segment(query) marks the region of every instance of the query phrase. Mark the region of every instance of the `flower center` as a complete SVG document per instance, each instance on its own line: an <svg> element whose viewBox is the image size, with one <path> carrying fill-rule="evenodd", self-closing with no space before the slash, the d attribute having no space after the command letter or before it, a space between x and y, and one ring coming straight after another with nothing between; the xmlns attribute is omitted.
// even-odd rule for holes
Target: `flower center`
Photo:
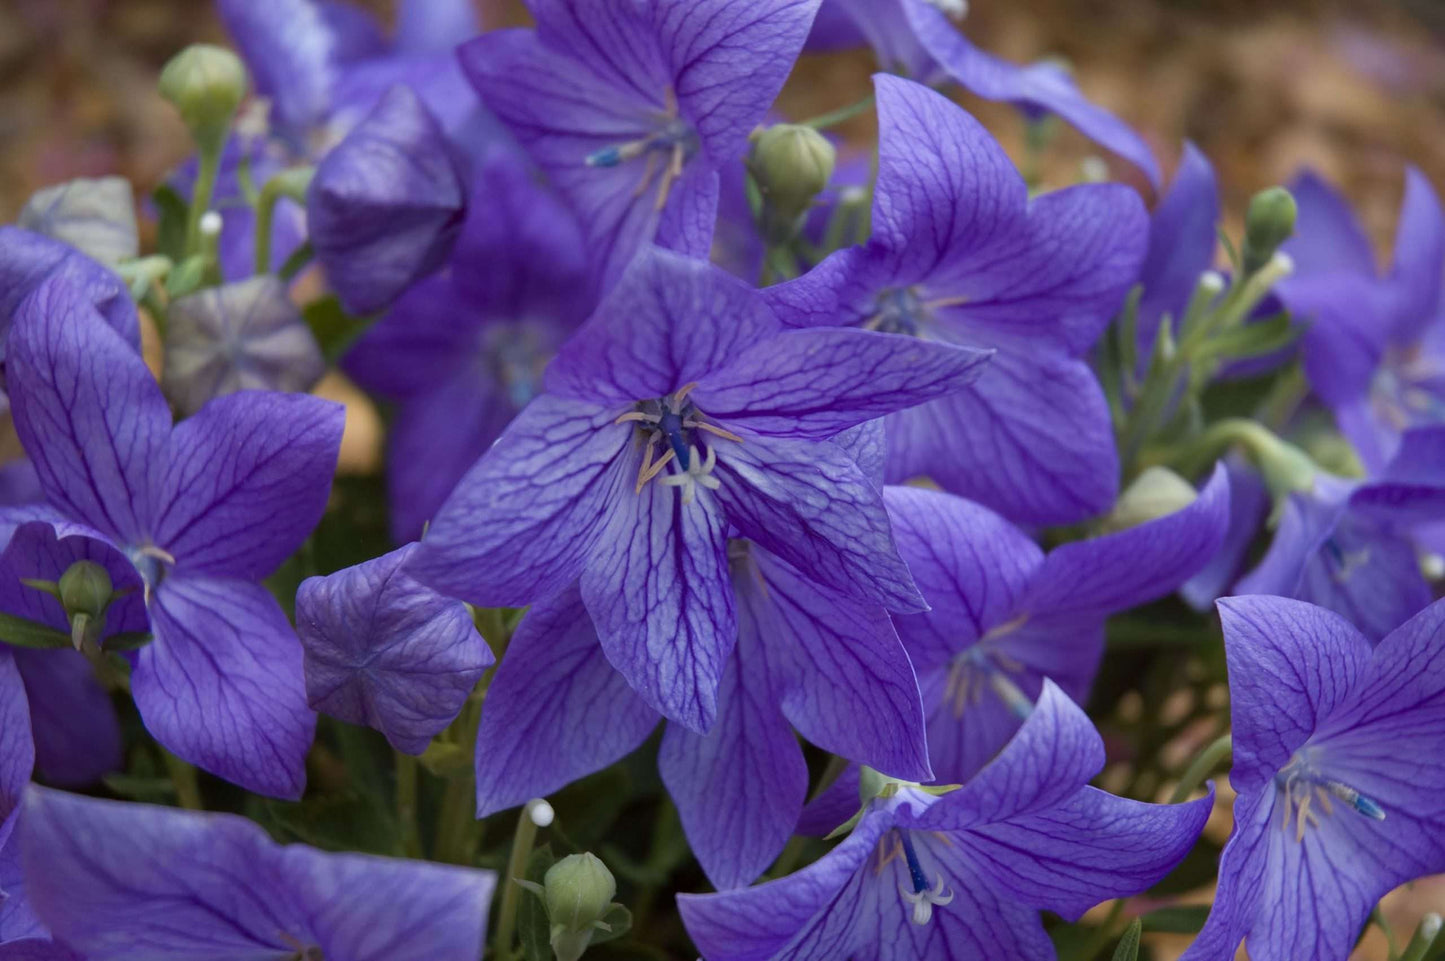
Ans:
<svg viewBox="0 0 1445 961"><path fill-rule="evenodd" d="M1333 581L1344 584L1360 569L1369 563L1371 553L1367 546L1348 551L1334 536L1325 540L1321 546L1321 555Z"/></svg>
<svg viewBox="0 0 1445 961"><path fill-rule="evenodd" d="M639 402L634 409L619 416L615 423L632 422L637 423L644 449L635 491L640 494L644 486L671 465L676 469L659 479L659 484L680 488L683 504L690 504L695 498L698 485L710 490L717 490L721 483L713 474L716 463L715 441L704 443L698 432L735 442L743 442L741 437L705 420L703 414L686 398L696 383L686 385L667 397ZM661 447L661 456L655 456L656 449Z"/></svg>
<svg viewBox="0 0 1445 961"><path fill-rule="evenodd" d="M520 323L488 330L482 345L484 372L503 388L511 404L520 410L539 393L542 374L552 355L551 347L529 326Z"/></svg>
<svg viewBox="0 0 1445 961"><path fill-rule="evenodd" d="M1328 816L1333 815L1333 800L1339 800L1360 814L1372 820L1381 821L1387 816L1384 810L1377 802L1345 783L1328 777L1319 772L1302 753L1297 753L1286 766L1275 775L1276 788L1282 796L1281 831L1287 831L1292 816L1296 824L1295 838L1297 842L1302 842L1307 825L1319 827L1318 809Z"/></svg>
<svg viewBox="0 0 1445 961"><path fill-rule="evenodd" d="M1396 430L1402 431L1412 426L1445 421L1445 370L1417 346L1404 350L1390 348L1371 384L1371 400L1374 411L1380 420Z"/></svg>
<svg viewBox="0 0 1445 961"><path fill-rule="evenodd" d="M675 94L668 89L666 111L657 118L652 132L635 140L608 146L593 152L584 159L588 167L613 168L639 158L645 158L645 168L633 196L645 194L657 176L659 185L654 207L659 211L665 206L673 183L682 176L684 165L699 151L700 145L696 130L679 116Z"/></svg>
<svg viewBox="0 0 1445 961"><path fill-rule="evenodd" d="M932 884L921 862L909 831L904 829L895 829L880 839L876 855L877 861L874 872L881 872L883 868L900 856L904 859L908 874L907 880L899 883L900 893L905 903L910 906L911 919L914 924L925 925L931 920L934 906L947 906L955 897L953 890L945 888L945 880L941 875Z"/></svg>
<svg viewBox="0 0 1445 961"><path fill-rule="evenodd" d="M881 332L918 336L921 328L925 326L927 320L925 307L914 288L889 289L879 294L875 302L875 313L863 323L864 328Z"/></svg>
<svg viewBox="0 0 1445 961"><path fill-rule="evenodd" d="M147 606L155 589L159 587L169 568L176 564L175 558L167 551L152 544L126 549L127 556L141 577L144 587L144 599Z"/></svg>
<svg viewBox="0 0 1445 961"><path fill-rule="evenodd" d="M990 642L1015 630L1027 620L1027 614L992 629L977 643L955 656L950 665L944 696L946 702L951 702L955 718L962 718L968 708L981 702L986 690L993 692L1015 717L1024 720L1031 714L1034 706L1010 675L1018 675L1024 671L1024 665L1011 657Z"/></svg>

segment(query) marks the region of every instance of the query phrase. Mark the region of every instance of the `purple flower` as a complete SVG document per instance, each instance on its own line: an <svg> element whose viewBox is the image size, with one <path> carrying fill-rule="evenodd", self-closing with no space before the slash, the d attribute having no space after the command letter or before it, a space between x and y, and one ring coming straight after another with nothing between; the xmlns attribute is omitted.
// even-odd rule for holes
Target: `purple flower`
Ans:
<svg viewBox="0 0 1445 961"><path fill-rule="evenodd" d="M397 750L417 755L458 713L485 669L496 661L489 647L477 632L465 604L434 593L405 574L401 566L417 545L410 546L325 577L310 577L300 585L296 599L297 631L306 654L304 662L308 701L313 708L352 723L368 725L382 732Z"/></svg>
<svg viewBox="0 0 1445 961"><path fill-rule="evenodd" d="M79 956L64 946L53 941L47 928L36 916L30 904L22 868L19 839L9 832L9 826L19 819L18 814L0 829L0 958L4 961L84 961Z"/></svg>
<svg viewBox="0 0 1445 961"><path fill-rule="evenodd" d="M804 43L820 0L764 0L741 5L727 0L531 0L528 5L539 25L536 30L502 30L483 35L460 49L463 66L486 104L512 130L579 216L599 287L611 286L640 249L651 241L701 257L710 247L718 193L718 169L744 153L748 134L764 118Z"/></svg>
<svg viewBox="0 0 1445 961"><path fill-rule="evenodd" d="M721 888L747 884L765 871L793 833L807 792L808 773L794 729L814 744L902 777L929 778L921 704L911 666L885 611L811 582L785 561L746 540L729 543L731 585L737 609L738 639L725 664L717 697L717 721L705 736L676 723L667 725L658 759L661 776L677 806L692 848L713 883ZM609 662L576 589L534 607L520 626L487 695L478 737L477 774L480 817L561 787L611 763L636 748L658 724L658 715Z"/></svg>
<svg viewBox="0 0 1445 961"><path fill-rule="evenodd" d="M341 961L391 961L402 958L472 961L480 956L495 876L489 871L347 853L326 853L301 845L279 846L255 823L233 815L194 813L154 806L103 801L32 787L27 795L20 835L29 897L36 913L61 940L83 952L90 961L136 961L160 957L261 958L323 958Z"/></svg>
<svg viewBox="0 0 1445 961"><path fill-rule="evenodd" d="M706 264L655 248L641 255L583 328L568 341L546 372L546 393L531 403L463 479L441 510L409 566L414 576L444 593L484 606L519 606L558 593L577 580L608 657L653 708L701 732L715 720L717 687L737 633L726 546L730 528L777 555L820 583L853 597L907 611L925 607L894 547L880 493L844 449L826 439L853 426L959 388L974 377L986 354L965 347L894 339L871 331L826 329L785 332L754 290Z"/></svg>
<svg viewBox="0 0 1445 961"><path fill-rule="evenodd" d="M1045 194L1030 201L1023 180L997 143L970 115L938 94L912 81L877 75L881 144L870 243L834 253L806 276L764 292L784 322L795 326L844 325L888 333L900 343L948 342L997 351L972 387L888 420L889 481L900 481L923 474L1022 523L1069 523L1109 509L1117 491L1118 468L1111 421L1102 389L1081 355L1090 349L1137 276L1145 245L1148 220L1137 194L1119 185L1086 185Z"/></svg>
<svg viewBox="0 0 1445 961"><path fill-rule="evenodd" d="M1399 884L1445 870L1445 812L1440 799L1445 780L1445 669L1438 655L1445 637L1445 605L1435 603L1374 645L1337 615L1304 602L1275 597L1247 596L1220 600L1231 693L1235 830L1221 857L1218 890L1208 922L1184 957L1190 961L1231 960L1243 939L1253 961L1279 961L1306 957L1320 961L1345 961L1377 900Z"/></svg>
<svg viewBox="0 0 1445 961"><path fill-rule="evenodd" d="M139 256L138 230L131 184L122 176L108 176L94 179L82 178L47 187L32 195L17 218L17 226L69 244L88 257L111 267Z"/></svg>
<svg viewBox="0 0 1445 961"><path fill-rule="evenodd" d="M310 237L331 286L351 314L364 315L383 309L415 281L436 269L446 260L462 226L466 205L462 170L440 125L411 88L401 84L390 89L363 120L321 161L307 193L307 212Z"/></svg>
<svg viewBox="0 0 1445 961"><path fill-rule="evenodd" d="M1048 677L1075 700L1085 700L1104 652L1104 622L1111 615L1168 594L1211 559L1222 542L1229 514L1229 485L1223 469L1219 468L1194 502L1180 511L1120 532L1066 544L1045 555L1031 538L988 509L949 494L910 487L890 487L884 492L900 550L932 608L928 613L895 615L894 622L917 671L928 719L929 752L936 777L945 784L965 780L982 768L1013 735Z"/></svg>
<svg viewBox="0 0 1445 961"><path fill-rule="evenodd" d="M1300 206L1296 236L1285 247L1297 266L1294 274L1279 284L1279 295L1295 314L1310 322L1304 341L1305 368L1314 392L1334 411L1338 424L1371 472L1381 471L1400 446L1402 433L1414 426L1445 423L1445 303L1440 295L1445 266L1445 213L1433 188L1420 171L1409 167L1394 247L1396 261L1387 276L1378 273L1371 244L1343 197L1320 178L1306 171L1291 187Z"/></svg>
<svg viewBox="0 0 1445 961"><path fill-rule="evenodd" d="M53 277L62 278L75 289L134 350L139 350L139 322L135 307L126 288L116 274L63 242L30 231L0 225L0 366L5 362L5 339L16 312L24 300L43 283Z"/></svg>
<svg viewBox="0 0 1445 961"><path fill-rule="evenodd" d="M163 383L166 394L184 415L194 414L209 400L244 390L308 391L324 373L325 361L312 333L281 282L275 276L263 275L205 290L178 299L166 310L167 342Z"/></svg>
<svg viewBox="0 0 1445 961"><path fill-rule="evenodd" d="M1144 287L1138 310L1138 353L1145 360L1150 356L1159 327L1166 314L1171 318L1177 330L1202 274L1214 265L1221 208L1215 175L1208 158L1191 143L1186 143L1181 161L1167 192L1151 214L1148 249L1140 271L1139 283Z"/></svg>
<svg viewBox="0 0 1445 961"><path fill-rule="evenodd" d="M1376 479L1357 481L1319 473L1312 490L1293 493L1286 499L1272 544L1260 564L1235 585L1235 594L1273 594L1308 601L1341 614L1374 641L1382 638L1432 601L1432 593L1421 571L1415 536L1421 525L1445 519L1445 427L1407 430L1392 464Z"/></svg>
<svg viewBox="0 0 1445 961"><path fill-rule="evenodd" d="M1213 795L1173 807L1118 798L1086 785L1104 765L1103 743L1082 711L1051 683L1046 683L1036 708L1006 749L966 785L940 796L908 785L893 785L867 804L848 838L820 860L793 875L749 889L678 897L679 908L690 935L707 961L866 958L882 961L945 961L956 958L995 957L1033 961L1055 958L1055 951L1039 920L1040 909L1076 919L1100 900L1140 893L1166 874L1190 849L1208 817Z"/></svg>
<svg viewBox="0 0 1445 961"><path fill-rule="evenodd" d="M1067 71L1055 63L1043 62L1020 66L976 48L949 19L949 14L961 15L967 8L966 0L826 0L823 10L832 8L849 16L867 44L875 50L881 69L933 85L947 77L982 99L1009 103L1027 114L1054 113L1082 133L1140 169L1157 190L1161 177L1148 143L1118 118L1089 101L1079 90ZM839 47L847 36L834 26L822 39Z"/></svg>
<svg viewBox="0 0 1445 961"><path fill-rule="evenodd" d="M37 471L60 535L104 544L128 561L133 572L111 571L112 579L138 576L153 641L134 653L131 691L148 730L180 757L259 792L287 796L300 794L315 718L304 702L300 646L277 601L259 583L297 548L323 512L342 433L342 408L309 396L247 391L217 399L175 427L159 388L136 353L99 318L84 295L60 279L43 284L21 307L10 332L7 365L17 432ZM37 576L55 581L63 570L49 570Z"/></svg>
<svg viewBox="0 0 1445 961"><path fill-rule="evenodd" d="M410 289L345 355L342 367L363 387L399 403L389 434L388 482L393 536L400 544L417 538L464 473L486 452L516 414L540 392L543 369L567 335L588 313L586 255L576 221L514 149L493 147L479 163L471 191L475 199L447 269Z"/></svg>

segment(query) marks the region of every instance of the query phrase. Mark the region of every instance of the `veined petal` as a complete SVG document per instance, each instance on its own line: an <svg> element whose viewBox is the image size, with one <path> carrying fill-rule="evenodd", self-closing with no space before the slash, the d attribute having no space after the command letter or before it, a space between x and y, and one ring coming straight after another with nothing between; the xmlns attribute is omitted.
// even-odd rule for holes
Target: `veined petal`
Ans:
<svg viewBox="0 0 1445 961"><path fill-rule="evenodd" d="M731 364L704 377L690 397L708 414L750 431L781 437L822 440L865 421L950 394L977 379L993 352L845 327L788 331L743 350Z"/></svg>
<svg viewBox="0 0 1445 961"><path fill-rule="evenodd" d="M623 676L605 659L591 619L574 584L558 595L532 606L513 635L504 658L488 688L477 738L476 771L478 818L556 791L576 779L608 766L637 748L658 724L658 715L629 686Z"/></svg>
<svg viewBox="0 0 1445 961"><path fill-rule="evenodd" d="M456 717L485 669L496 660L477 630L465 605L426 588L402 571L402 564L418 545L413 544L357 566L302 582L296 596L296 626L305 653L304 664L308 703L318 711L381 731L398 750L417 755Z"/></svg>
<svg viewBox="0 0 1445 961"><path fill-rule="evenodd" d="M1241 792L1261 789L1315 731L1319 723L1347 698L1370 657L1370 643L1339 615L1304 602L1266 595L1222 598L1217 603L1223 627L1230 682L1233 747L1232 784Z"/></svg>
<svg viewBox="0 0 1445 961"><path fill-rule="evenodd" d="M248 391L216 399L174 428L164 471L159 472L153 542L174 557L179 568L189 573L256 580L269 575L297 549L322 517L339 452L344 422L342 405L306 395Z"/></svg>
<svg viewBox="0 0 1445 961"><path fill-rule="evenodd" d="M1207 157L1191 142L1186 142L1182 158L1167 192L1151 215L1148 249L1138 278L1144 289L1138 308L1138 349L1145 358L1150 354L1162 317L1168 313L1176 324L1182 321L1189 300L1202 274L1212 266L1218 241L1216 230L1220 215L1220 202L1214 170Z"/></svg>
<svg viewBox="0 0 1445 961"><path fill-rule="evenodd" d="M903 13L899 0L824 0L808 48L815 50L867 45L872 48L880 68L886 72L899 74L923 82L931 82L938 71L932 58L919 42ZM824 48L817 47L819 28L826 25L831 27L827 39L833 41Z"/></svg>
<svg viewBox="0 0 1445 961"><path fill-rule="evenodd" d="M313 738L316 716L307 706L302 676L302 649L283 611L264 586L248 582L172 574L155 590L150 607L155 640L140 650L132 678L133 696L147 728L168 750L196 765L260 794L298 798L305 784L305 757Z"/></svg>
<svg viewBox="0 0 1445 961"><path fill-rule="evenodd" d="M544 394L522 411L482 459L463 477L438 514L408 565L408 573L444 594L485 606L520 606L561 591L577 579L615 504L632 495L636 469L630 474L622 456L634 435L630 425L614 423L618 410Z"/></svg>
<svg viewBox="0 0 1445 961"><path fill-rule="evenodd" d="M733 592L727 565L727 520L714 492L699 488L690 503L684 503L680 493L653 481L636 493L624 492L613 503L579 581L583 599L595 623L603 652L643 699L663 715L701 733L709 731L717 715L717 690L737 635ZM638 454L621 460L639 464Z"/></svg>
<svg viewBox="0 0 1445 961"><path fill-rule="evenodd" d="M18 309L9 337L6 375L17 431L25 451L34 463L49 502L66 513L123 543L143 543L151 519L153 478L162 462L172 419L161 392L138 353L96 313L85 293L59 276L41 283Z"/></svg>
<svg viewBox="0 0 1445 961"><path fill-rule="evenodd" d="M1349 502L1352 510L1406 528L1415 524L1445 520L1445 424L1408 429L1401 436L1399 449L1375 481L1363 483L1351 493Z"/></svg>
<svg viewBox="0 0 1445 961"><path fill-rule="evenodd" d="M0 848L4 848L15 823L11 816L19 806L25 786L31 778L35 754L30 725L30 712L21 674L12 656L7 652L0 652L0 723L0 782Z"/></svg>
<svg viewBox="0 0 1445 961"><path fill-rule="evenodd" d="M1018 610L1018 604L1045 559L1042 551L1033 540L993 511L960 497L916 487L890 486L883 492L900 553L932 608L927 614L895 615L894 623L917 668L941 665L992 629L1008 622Z"/></svg>
<svg viewBox="0 0 1445 961"><path fill-rule="evenodd" d="M565 397L624 405L665 396L724 367L742 352L780 332L780 324L753 288L711 265L652 247L640 255L587 322L562 348L546 372L546 389Z"/></svg>
<svg viewBox="0 0 1445 961"><path fill-rule="evenodd" d="M1268 851L1272 836L1281 836L1276 819L1272 819L1274 793L1267 788L1265 793L1241 793L1233 803L1234 828L1220 859L1216 894L1205 924L1194 941L1182 956L1181 961L1233 961L1240 944L1255 922L1268 869Z"/></svg>
<svg viewBox="0 0 1445 961"><path fill-rule="evenodd" d="M715 496L738 531L819 582L860 600L876 602L893 611L912 612L927 609L902 559L898 555L880 493L845 452L829 441L813 442L750 436L743 443L720 445L717 472L721 485Z"/></svg>

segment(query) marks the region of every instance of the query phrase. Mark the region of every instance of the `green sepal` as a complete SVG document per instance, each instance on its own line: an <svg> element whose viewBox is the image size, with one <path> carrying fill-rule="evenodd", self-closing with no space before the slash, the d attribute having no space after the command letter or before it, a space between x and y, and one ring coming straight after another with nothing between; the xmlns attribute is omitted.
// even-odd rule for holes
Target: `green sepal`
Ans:
<svg viewBox="0 0 1445 961"><path fill-rule="evenodd" d="M58 649L72 647L72 642L69 634L31 620L6 614L0 614L0 641L13 646L32 649Z"/></svg>
<svg viewBox="0 0 1445 961"><path fill-rule="evenodd" d="M610 906L608 911L601 920L594 923L595 931L591 939L591 944L596 945L619 938L630 932L632 925L632 916L630 910L624 905L614 901Z"/></svg>
<svg viewBox="0 0 1445 961"><path fill-rule="evenodd" d="M182 259L186 252L186 237L189 203L170 185L163 185L154 191L151 196L159 215L157 252L167 257L174 263Z"/></svg>
<svg viewBox="0 0 1445 961"><path fill-rule="evenodd" d="M41 591L53 597L57 600L61 600L58 583L39 579L21 578L21 583L27 586Z"/></svg>
<svg viewBox="0 0 1445 961"><path fill-rule="evenodd" d="M310 303L303 308L302 315L327 360L334 360L345 352L346 348L370 326L370 319L353 317L345 311L337 297L329 295Z"/></svg>
<svg viewBox="0 0 1445 961"><path fill-rule="evenodd" d="M1120 940L1113 956L1114 961L1137 961L1139 954L1142 926L1141 920L1136 918L1129 926Z"/></svg>
<svg viewBox="0 0 1445 961"><path fill-rule="evenodd" d="M513 881L537 897L522 898L518 906L517 927L525 961L551 961L553 955L550 943L550 924L547 914L544 899L545 889L543 885L546 873L556 861L550 844L545 844L533 850L528 859L524 877Z"/></svg>
<svg viewBox="0 0 1445 961"><path fill-rule="evenodd" d="M201 287L204 281L209 260L203 255L198 254L181 261L169 275L167 281L167 293L173 300L194 292Z"/></svg>
<svg viewBox="0 0 1445 961"><path fill-rule="evenodd" d="M128 651L140 649L154 640L154 636L151 632L143 631L134 631L130 632L120 632L107 638L102 646L105 651Z"/></svg>
<svg viewBox="0 0 1445 961"><path fill-rule="evenodd" d="M1301 336L1304 328L1295 324L1290 314L1282 312L1268 318L1239 326L1216 335L1207 341L1199 350L1198 359L1238 360L1263 356L1286 348Z"/></svg>

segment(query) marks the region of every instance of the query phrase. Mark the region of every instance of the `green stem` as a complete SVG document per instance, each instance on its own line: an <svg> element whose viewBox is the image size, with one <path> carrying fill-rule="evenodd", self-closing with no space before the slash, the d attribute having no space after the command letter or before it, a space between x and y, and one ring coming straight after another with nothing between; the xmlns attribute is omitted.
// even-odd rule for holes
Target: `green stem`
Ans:
<svg viewBox="0 0 1445 961"><path fill-rule="evenodd" d="M295 250L282 265L278 271L278 277L284 282L289 282L309 265L315 254L314 248L309 240Z"/></svg>
<svg viewBox="0 0 1445 961"><path fill-rule="evenodd" d="M1264 475L1271 492L1277 499L1293 491L1310 489L1318 468L1303 450L1281 439L1258 422L1245 418L1227 418L1212 425L1197 437L1182 444L1160 450L1149 458L1151 462L1169 465L1183 476L1190 477L1197 476L1229 448L1237 444L1245 449Z"/></svg>
<svg viewBox="0 0 1445 961"><path fill-rule="evenodd" d="M791 873L800 860L808 839L802 835L794 835L788 842L769 873L769 877L780 878Z"/></svg>
<svg viewBox="0 0 1445 961"><path fill-rule="evenodd" d="M416 758L400 751L395 751L396 796L397 816L401 832L403 847L408 858L422 858L422 852L417 820L418 800L418 764Z"/></svg>
<svg viewBox="0 0 1445 961"><path fill-rule="evenodd" d="M526 864L534 845L539 819L549 824L551 809L545 800L533 799L525 804L519 815L516 831L505 874L502 879L503 894L493 946L496 961L507 961L511 956L521 887L515 881L525 876Z"/></svg>
<svg viewBox="0 0 1445 961"><path fill-rule="evenodd" d="M304 205L306 192L314 175L314 168L304 167L285 171L269 179L262 189L256 205L256 223L254 243L256 275L264 275L270 271L272 230L276 206L281 199L286 197Z"/></svg>
<svg viewBox="0 0 1445 961"><path fill-rule="evenodd" d="M175 787L179 804L184 809L198 811L204 810L204 805L199 791L197 775L194 767L163 748L159 748L172 782Z"/></svg>
<svg viewBox="0 0 1445 961"><path fill-rule="evenodd" d="M1381 930L1386 939L1388 958L1393 960L1399 958L1399 951L1393 930L1384 916L1377 902L1371 913L1369 921Z"/></svg>
<svg viewBox="0 0 1445 961"><path fill-rule="evenodd" d="M1176 804L1184 802L1209 776L1221 762L1232 754L1232 738L1229 733L1218 738L1206 747L1194 760L1185 771L1171 797L1169 803Z"/></svg>
<svg viewBox="0 0 1445 961"><path fill-rule="evenodd" d="M1116 899L1104 921L1092 931L1089 937L1080 948L1073 952L1073 956L1081 961L1092 961L1100 952L1104 950L1113 938L1113 930L1122 914L1124 907L1124 899Z"/></svg>
<svg viewBox="0 0 1445 961"><path fill-rule="evenodd" d="M1442 926L1439 913L1432 912L1425 915L1420 922L1414 935L1398 961L1425 961L1439 938Z"/></svg>
<svg viewBox="0 0 1445 961"><path fill-rule="evenodd" d="M843 123L865 112L873 107L875 99L875 94L870 92L866 97L855 103L804 121L802 125L817 129L823 129Z"/></svg>
<svg viewBox="0 0 1445 961"><path fill-rule="evenodd" d="M186 249L188 253L197 253L200 249L200 219L209 210L220 171L223 143L200 146L198 172L188 211L186 238Z"/></svg>

